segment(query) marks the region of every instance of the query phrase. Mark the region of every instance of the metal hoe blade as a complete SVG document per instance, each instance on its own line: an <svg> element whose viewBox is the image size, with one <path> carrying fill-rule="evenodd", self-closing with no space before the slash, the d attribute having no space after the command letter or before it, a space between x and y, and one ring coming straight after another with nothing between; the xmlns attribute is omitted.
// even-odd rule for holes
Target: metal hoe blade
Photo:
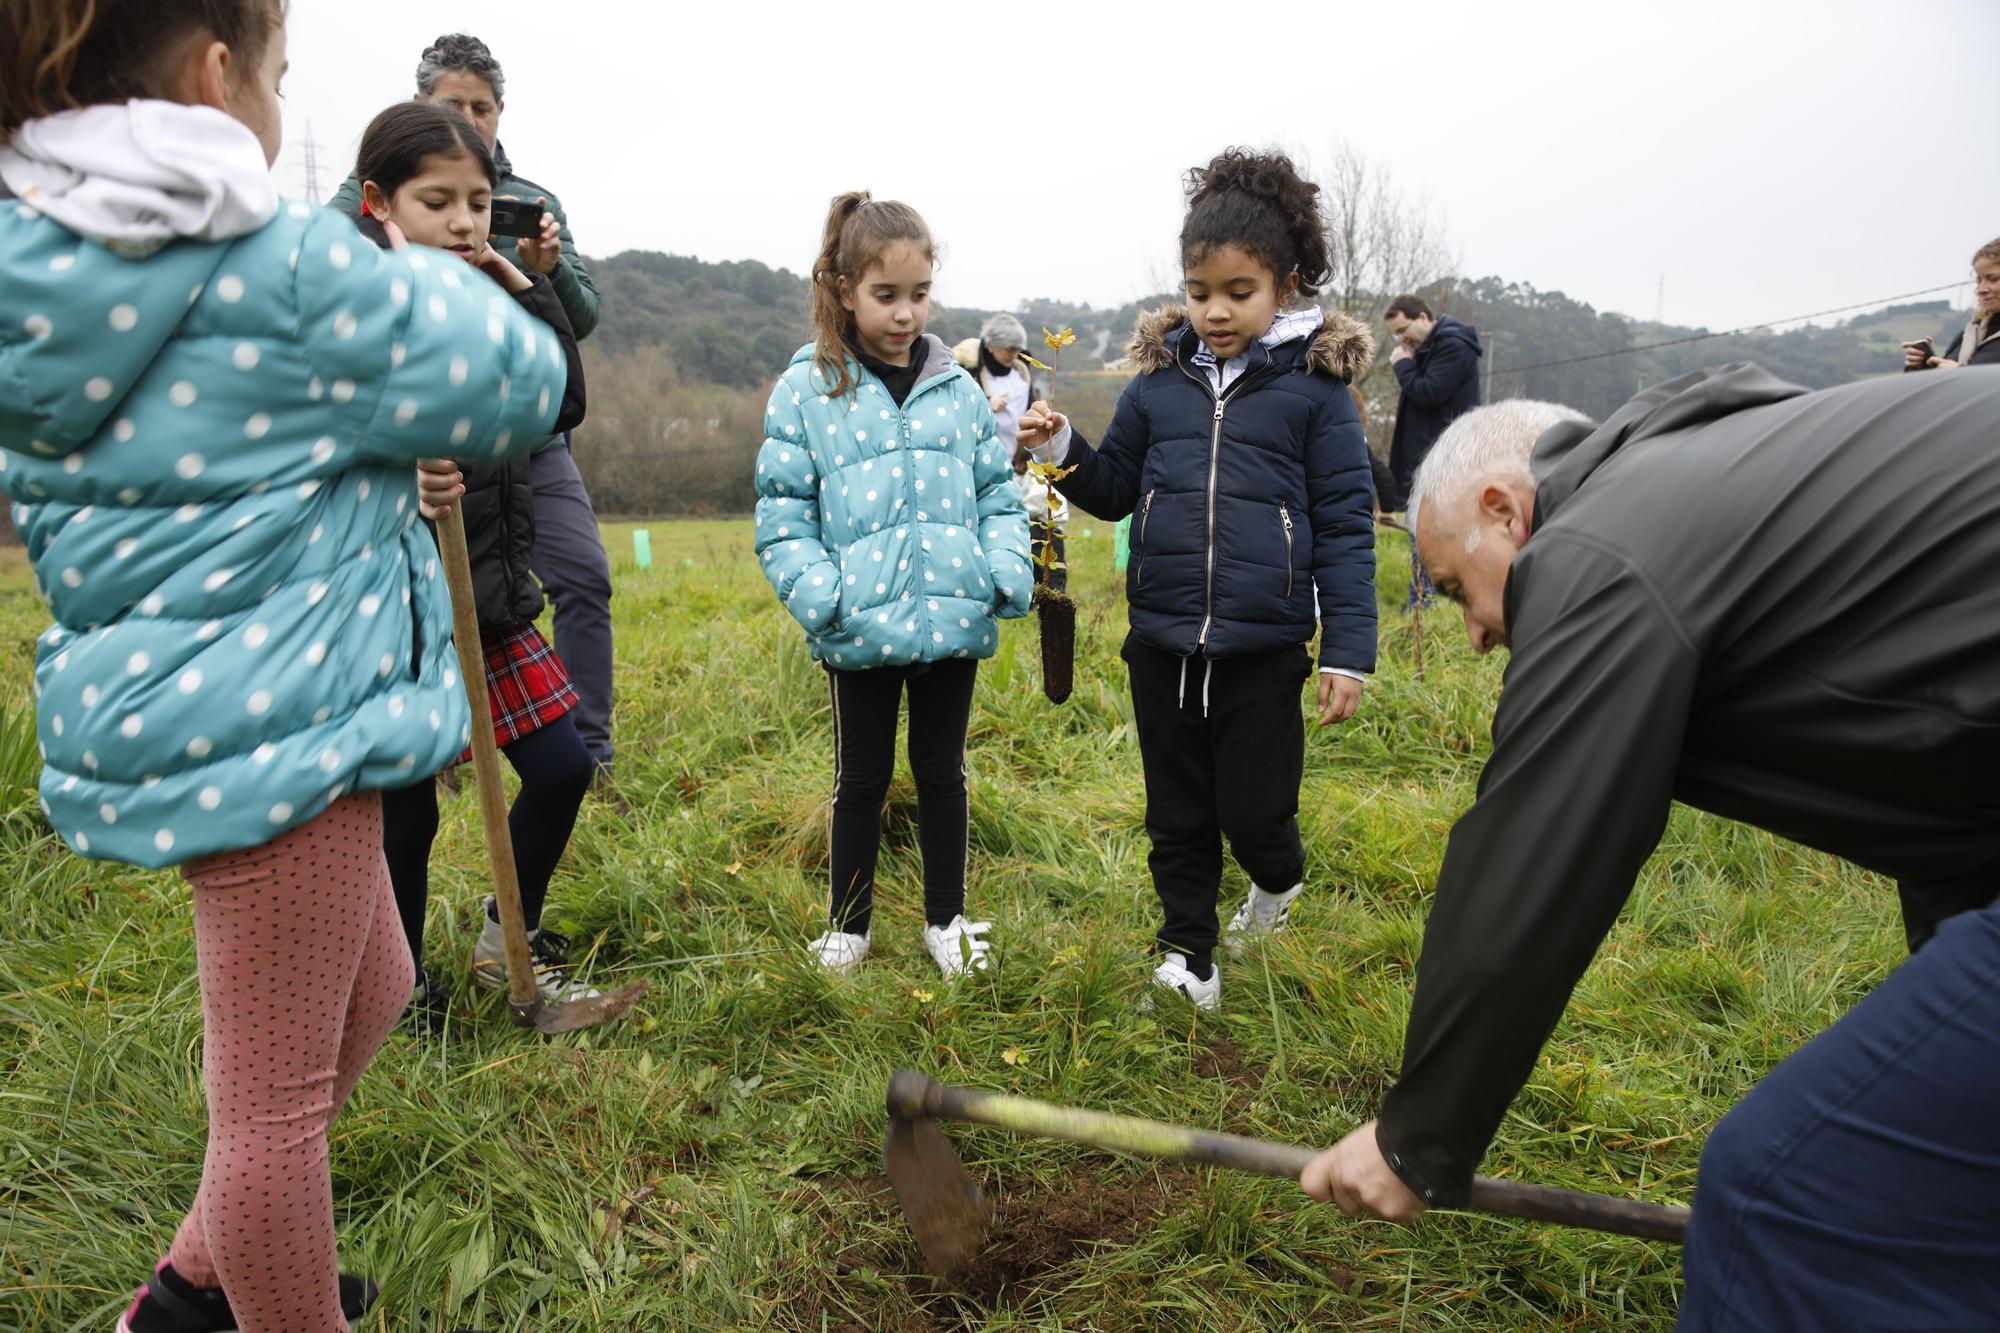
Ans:
<svg viewBox="0 0 2000 1333"><path fill-rule="evenodd" d="M966 1268L984 1242L993 1215L990 1204L934 1120L891 1116L885 1151L886 1174L923 1253L928 1271L947 1277Z"/></svg>
<svg viewBox="0 0 2000 1333"><path fill-rule="evenodd" d="M615 991L590 998L559 1002L539 1000L526 1006L510 1004L510 1011L516 1025L533 1028L547 1036L581 1030L612 1021L627 1012L647 991L647 983L640 980Z"/></svg>

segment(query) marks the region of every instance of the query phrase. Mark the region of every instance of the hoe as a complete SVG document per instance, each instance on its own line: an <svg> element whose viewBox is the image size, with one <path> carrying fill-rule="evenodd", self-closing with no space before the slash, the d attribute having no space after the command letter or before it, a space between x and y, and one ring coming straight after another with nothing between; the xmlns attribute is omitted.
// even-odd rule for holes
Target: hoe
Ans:
<svg viewBox="0 0 2000 1333"><path fill-rule="evenodd" d="M890 1079L886 1096L890 1118L885 1155L886 1173L932 1273L946 1277L963 1269L975 1256L990 1223L992 1207L937 1125L938 1118L986 1124L1024 1134L1065 1139L1104 1149L1169 1161L1206 1164L1296 1180L1318 1150L948 1086L913 1071L899 1070ZM1479 1177L1473 1182L1469 1210L1680 1243L1689 1218L1687 1208L1634 1202L1602 1195Z"/></svg>
<svg viewBox="0 0 2000 1333"><path fill-rule="evenodd" d="M510 1013L515 1023L551 1035L593 1027L610 1021L630 1010L647 988L643 980L593 998L553 1002L540 995L528 942L502 785L498 751L494 736L470 563L461 508L455 504L436 527L453 608L454 636L461 674L472 712L472 751L487 848L504 939Z"/></svg>

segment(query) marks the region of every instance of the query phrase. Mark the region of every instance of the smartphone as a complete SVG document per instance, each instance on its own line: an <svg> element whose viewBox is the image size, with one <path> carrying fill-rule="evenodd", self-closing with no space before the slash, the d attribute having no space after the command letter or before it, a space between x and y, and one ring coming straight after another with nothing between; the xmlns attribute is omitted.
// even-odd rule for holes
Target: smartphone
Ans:
<svg viewBox="0 0 2000 1333"><path fill-rule="evenodd" d="M543 207L536 202L494 198L491 203L490 216L490 235L500 237L535 238L540 236Z"/></svg>

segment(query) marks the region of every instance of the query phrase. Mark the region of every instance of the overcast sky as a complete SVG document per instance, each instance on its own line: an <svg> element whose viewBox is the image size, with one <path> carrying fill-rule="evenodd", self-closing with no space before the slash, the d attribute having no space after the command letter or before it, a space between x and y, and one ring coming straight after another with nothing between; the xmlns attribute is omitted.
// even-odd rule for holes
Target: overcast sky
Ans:
<svg viewBox="0 0 2000 1333"><path fill-rule="evenodd" d="M487 41L505 68L507 108L500 135L520 172L560 192L580 245L593 256L641 248L807 269L831 195L856 187L915 204L945 247L940 300L1002 309L1038 295L1116 306L1175 276L1181 172L1227 145L1280 143L1322 153L1345 138L1437 210L1465 274L1499 274L1630 314L1721 329L1962 280L1974 248L2000 234L2000 186L1991 121L2000 25L1996 0L1601 3L1098 3L658 3L642 0L337 3L292 0L284 189L302 193L305 127L320 144L324 194L345 175L369 116L410 93L420 51L441 32L467 29Z"/></svg>

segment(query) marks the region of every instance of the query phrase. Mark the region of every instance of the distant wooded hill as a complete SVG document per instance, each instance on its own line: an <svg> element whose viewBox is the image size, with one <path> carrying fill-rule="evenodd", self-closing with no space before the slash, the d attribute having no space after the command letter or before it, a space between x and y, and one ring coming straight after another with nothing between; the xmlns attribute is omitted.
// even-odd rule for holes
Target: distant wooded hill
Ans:
<svg viewBox="0 0 2000 1333"><path fill-rule="evenodd" d="M1697 367L1742 359L1756 360L1778 375L1815 388L1900 369L1900 340L1930 333L1944 343L1965 318L1943 300L1899 306L1838 325L1718 338L1633 354L1633 347L1692 338L1708 330L1629 319L1556 292L1489 276L1428 293L1436 307L1480 328L1496 373L1495 392L1557 399L1602 416L1643 386ZM657 346L667 352L684 377L712 384L749 388L769 383L811 334L805 278L755 261L708 262L688 257L632 250L595 264L605 298L602 324L591 342L607 354ZM1043 324L1075 327L1079 341L1063 355L1065 369L1088 370L1119 360L1138 310L1172 298L1161 295L1109 309L1038 298L1015 310L1033 334ZM990 311L943 306L933 314L931 330L950 343L974 335ZM1357 312L1381 328L1374 308Z"/></svg>
<svg viewBox="0 0 2000 1333"><path fill-rule="evenodd" d="M806 279L755 261L712 262L654 252L631 251L592 263L604 296L602 323L585 347L590 379L591 418L577 434L577 456L602 510L619 514L745 512L754 501L751 460L758 446L764 395L799 346L812 337ZM1487 351L1491 395L1559 400L1601 420L1643 387L1704 366L1751 359L1785 379L1817 389L1901 369L1900 341L1930 334L1943 346L1966 317L1943 300L1898 306L1832 326L1704 338L1708 330L1631 319L1531 285L1489 277L1455 280L1425 293L1435 307L1480 329ZM1034 338L1042 325L1074 327L1079 339L1062 356L1058 401L1090 439L1106 425L1125 377L1115 372L1138 311L1174 298L1157 294L1113 309L1037 298L1015 311ZM1361 383L1373 446L1386 449L1397 393L1384 353ZM951 306L934 310L929 330L950 343L975 335L990 311ZM1379 316L1386 294L1356 312L1387 342Z"/></svg>

